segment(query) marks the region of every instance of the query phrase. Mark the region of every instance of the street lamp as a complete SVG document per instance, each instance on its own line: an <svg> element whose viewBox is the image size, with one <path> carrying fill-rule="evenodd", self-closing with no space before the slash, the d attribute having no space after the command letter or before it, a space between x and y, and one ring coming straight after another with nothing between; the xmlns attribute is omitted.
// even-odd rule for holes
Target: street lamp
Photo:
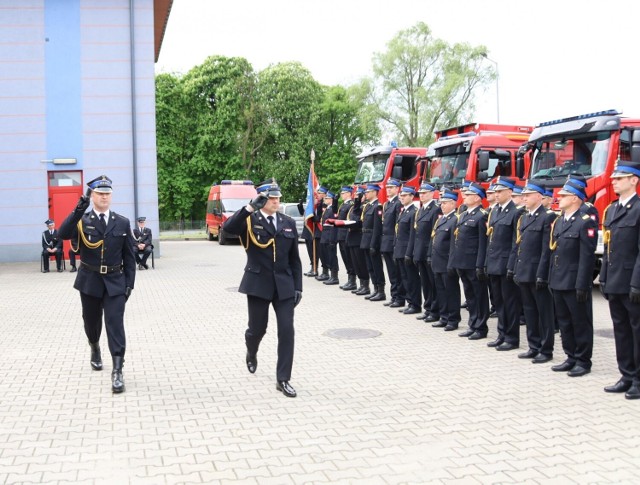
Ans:
<svg viewBox="0 0 640 485"><path fill-rule="evenodd" d="M497 115L497 119L498 125L500 122L500 118L499 95L499 74L498 63L490 58L488 56L486 53L483 53L482 56L489 61L495 65L496 71L496 99Z"/></svg>

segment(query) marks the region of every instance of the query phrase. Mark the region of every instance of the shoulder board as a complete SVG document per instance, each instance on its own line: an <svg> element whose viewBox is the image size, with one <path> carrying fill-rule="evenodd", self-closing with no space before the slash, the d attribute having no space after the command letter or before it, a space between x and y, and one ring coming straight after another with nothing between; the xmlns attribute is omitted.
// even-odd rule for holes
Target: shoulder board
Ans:
<svg viewBox="0 0 640 485"><path fill-rule="evenodd" d="M586 205L590 207L593 207L593 204L589 202L585 202L585 206Z"/></svg>
<svg viewBox="0 0 640 485"><path fill-rule="evenodd" d="M547 214L554 214L556 213L552 210L548 209L546 211Z"/></svg>
<svg viewBox="0 0 640 485"><path fill-rule="evenodd" d="M481 208L480 211L481 213L486 215L489 212L483 208Z"/></svg>
<svg viewBox="0 0 640 485"><path fill-rule="evenodd" d="M590 219L590 216L586 214L585 213L582 217L583 220L587 220Z"/></svg>

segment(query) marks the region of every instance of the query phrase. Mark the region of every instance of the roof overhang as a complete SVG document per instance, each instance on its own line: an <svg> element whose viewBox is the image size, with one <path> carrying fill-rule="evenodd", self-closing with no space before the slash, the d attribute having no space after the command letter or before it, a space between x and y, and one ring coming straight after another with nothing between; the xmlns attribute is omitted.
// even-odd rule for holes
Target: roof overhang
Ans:
<svg viewBox="0 0 640 485"><path fill-rule="evenodd" d="M154 0L154 36L155 58L156 63L158 60L165 32L173 1L174 0Z"/></svg>

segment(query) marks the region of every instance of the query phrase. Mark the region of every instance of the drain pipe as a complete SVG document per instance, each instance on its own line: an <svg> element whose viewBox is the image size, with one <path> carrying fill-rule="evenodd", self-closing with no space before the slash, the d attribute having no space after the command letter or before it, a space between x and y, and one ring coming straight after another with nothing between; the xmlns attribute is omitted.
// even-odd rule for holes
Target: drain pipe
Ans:
<svg viewBox="0 0 640 485"><path fill-rule="evenodd" d="M134 11L134 0L129 0L130 18L130 61L131 83L131 106L132 140L133 184L134 220L137 220L138 214L138 188L137 143L137 125L136 120L137 116L136 103L136 85L135 50L135 41L134 24L135 20Z"/></svg>

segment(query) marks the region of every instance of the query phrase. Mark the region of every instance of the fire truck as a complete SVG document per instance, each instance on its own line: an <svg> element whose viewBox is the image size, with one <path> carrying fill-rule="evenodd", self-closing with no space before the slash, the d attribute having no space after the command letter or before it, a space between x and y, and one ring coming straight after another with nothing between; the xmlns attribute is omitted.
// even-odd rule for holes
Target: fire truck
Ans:
<svg viewBox="0 0 640 485"><path fill-rule="evenodd" d="M436 141L429 147L427 157L428 163L424 164L423 180L440 187L459 188L464 181L480 182L486 189L490 180L500 175L523 179L526 169L522 157L518 157L518 152L523 143L528 140L533 128L529 126L486 124L472 123L436 132Z"/></svg>
<svg viewBox="0 0 640 485"><path fill-rule="evenodd" d="M622 118L620 112L613 110L607 110L541 123L535 127L526 146L526 155L530 160L527 178L542 186L557 193L569 175L583 176L587 184L587 201L595 206L600 216L600 229L604 209L617 198L610 183L610 176L617 161L621 159L640 162L640 119ZM603 252L602 231L599 230L597 253L600 257ZM598 265L602 261L599 256Z"/></svg>
<svg viewBox="0 0 640 485"><path fill-rule="evenodd" d="M376 147L364 152L358 156L358 167L354 182L357 186L369 183L377 184L384 188L388 179L393 178L400 180L403 184L418 188L421 181L422 168L428 148L412 147L399 148L393 145L385 147ZM380 190L379 197L380 203L384 203L387 199L385 190Z"/></svg>

